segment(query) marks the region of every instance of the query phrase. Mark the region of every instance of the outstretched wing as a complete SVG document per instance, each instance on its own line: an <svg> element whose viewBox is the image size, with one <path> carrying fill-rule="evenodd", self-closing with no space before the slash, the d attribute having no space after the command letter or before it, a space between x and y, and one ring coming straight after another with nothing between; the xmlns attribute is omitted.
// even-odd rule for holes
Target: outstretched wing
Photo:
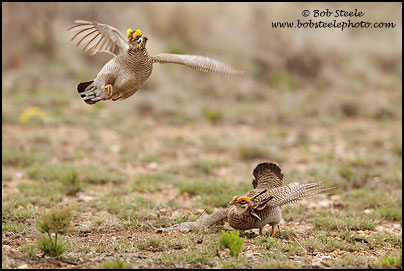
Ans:
<svg viewBox="0 0 404 271"><path fill-rule="evenodd" d="M261 163L254 169L253 174L254 178L255 178L252 183L255 190L256 189L268 189L285 186L284 185L283 179L283 175L279 166L275 163L274 163L264 162L266 163Z"/></svg>
<svg viewBox="0 0 404 271"><path fill-rule="evenodd" d="M115 56L116 56L126 51L128 47L128 44L121 32L115 28L108 25L95 22L84 21L80 20L75 20L76 25L72 26L68 30L74 30L79 31L70 39L73 40L81 35L81 39L78 41L77 46L83 43L87 43L83 49L83 51L91 50L91 56L99 52L107 52Z"/></svg>
<svg viewBox="0 0 404 271"><path fill-rule="evenodd" d="M193 55L171 54L159 54L153 57L153 61L159 63L169 63L182 64L201 71L208 72L214 72L222 74L231 75L243 74L243 71L238 71L231 67L221 62L211 58L203 56Z"/></svg>
<svg viewBox="0 0 404 271"><path fill-rule="evenodd" d="M269 201L268 200L267 206L274 207L283 205L302 200L302 199L306 198L311 197L318 194L335 188L336 187L327 188L323 188L322 183L314 183L300 184L296 182L288 184L282 187L278 187L267 191L267 193L262 194L262 197L269 197L270 194L273 198Z"/></svg>

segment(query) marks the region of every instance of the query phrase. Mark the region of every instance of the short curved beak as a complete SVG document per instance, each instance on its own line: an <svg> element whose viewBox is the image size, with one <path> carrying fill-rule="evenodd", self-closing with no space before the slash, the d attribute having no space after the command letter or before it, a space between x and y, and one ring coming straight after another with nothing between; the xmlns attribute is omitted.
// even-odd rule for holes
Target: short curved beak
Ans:
<svg viewBox="0 0 404 271"><path fill-rule="evenodd" d="M228 204L233 205L234 205L235 202L236 201L232 200L228 202Z"/></svg>

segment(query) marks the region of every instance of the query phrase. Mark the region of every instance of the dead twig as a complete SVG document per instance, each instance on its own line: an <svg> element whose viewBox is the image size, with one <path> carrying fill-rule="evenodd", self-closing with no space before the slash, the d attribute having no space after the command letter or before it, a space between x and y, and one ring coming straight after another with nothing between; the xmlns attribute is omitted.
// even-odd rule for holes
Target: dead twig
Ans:
<svg viewBox="0 0 404 271"><path fill-rule="evenodd" d="M294 236L292 236L293 238L303 250L306 255L307 253L307 251L300 243Z"/></svg>
<svg viewBox="0 0 404 271"><path fill-rule="evenodd" d="M196 219L196 220L200 219L198 218L201 217L206 211L208 207L206 207L203 211Z"/></svg>

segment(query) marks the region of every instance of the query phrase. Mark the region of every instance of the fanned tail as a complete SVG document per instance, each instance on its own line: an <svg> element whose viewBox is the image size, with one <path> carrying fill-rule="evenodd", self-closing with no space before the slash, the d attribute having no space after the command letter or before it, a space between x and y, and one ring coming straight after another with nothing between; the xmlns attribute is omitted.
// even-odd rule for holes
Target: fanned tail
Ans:
<svg viewBox="0 0 404 271"><path fill-rule="evenodd" d="M84 102L85 102L88 104L94 104L102 100L102 98L98 96L96 91L97 89L95 85L94 84L93 85L94 81L93 79L92 81L84 82L78 84L77 86L77 90Z"/></svg>

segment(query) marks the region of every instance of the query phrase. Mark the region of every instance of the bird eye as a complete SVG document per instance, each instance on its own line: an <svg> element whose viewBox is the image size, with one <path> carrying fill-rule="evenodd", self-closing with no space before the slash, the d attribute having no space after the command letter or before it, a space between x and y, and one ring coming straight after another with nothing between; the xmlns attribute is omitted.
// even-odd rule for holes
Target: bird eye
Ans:
<svg viewBox="0 0 404 271"><path fill-rule="evenodd" d="M243 200L239 202L242 204L245 204L246 202L247 201Z"/></svg>
<svg viewBox="0 0 404 271"><path fill-rule="evenodd" d="M140 37L137 41L138 44L140 44L142 40Z"/></svg>

